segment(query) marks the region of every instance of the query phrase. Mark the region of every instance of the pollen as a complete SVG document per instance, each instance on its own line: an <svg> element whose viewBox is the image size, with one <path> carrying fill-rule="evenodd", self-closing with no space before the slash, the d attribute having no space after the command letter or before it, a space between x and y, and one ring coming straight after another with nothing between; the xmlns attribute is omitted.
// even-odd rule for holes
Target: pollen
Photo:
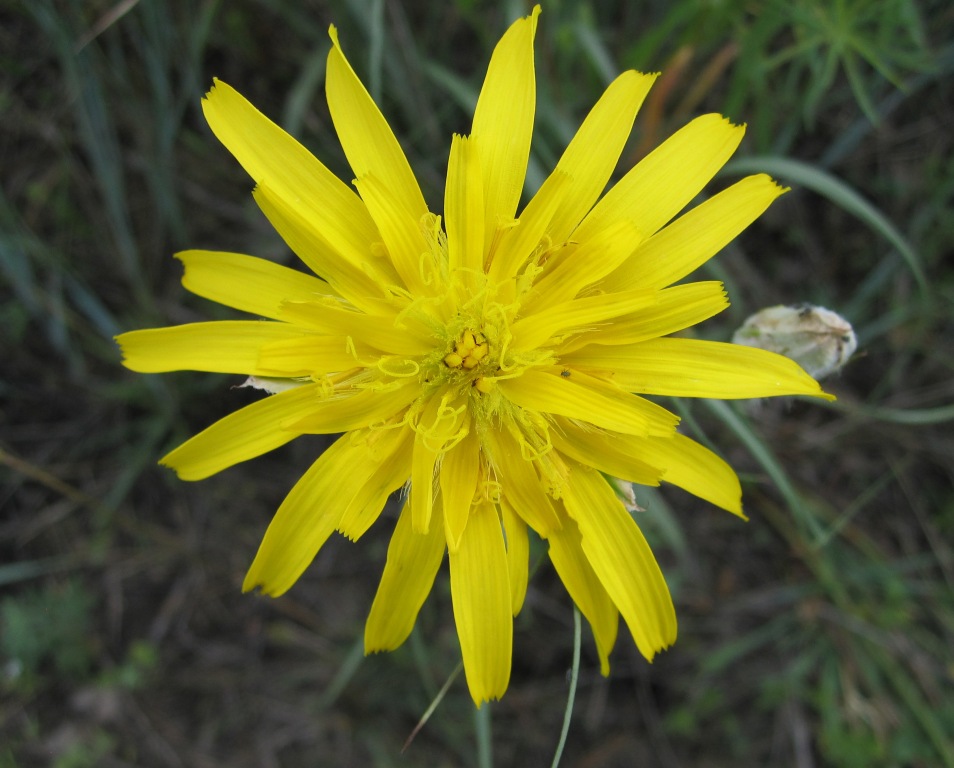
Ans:
<svg viewBox="0 0 954 768"><path fill-rule="evenodd" d="M454 349L443 358L445 364L451 368L461 368L467 370L471 370L477 367L488 355L490 351L486 338L482 333L467 329L461 333L460 338L455 342Z"/></svg>

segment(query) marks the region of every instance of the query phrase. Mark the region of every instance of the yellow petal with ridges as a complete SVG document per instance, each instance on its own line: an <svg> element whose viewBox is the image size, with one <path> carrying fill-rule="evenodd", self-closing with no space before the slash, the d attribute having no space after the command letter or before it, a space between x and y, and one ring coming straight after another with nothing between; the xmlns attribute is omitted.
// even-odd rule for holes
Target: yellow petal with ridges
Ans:
<svg viewBox="0 0 954 768"><path fill-rule="evenodd" d="M387 298L385 287L397 283L399 279L396 274L389 275L385 268L394 269L382 259L373 260L370 250L370 244L381 239L372 221L369 229L372 233L369 240L365 241L360 252L354 248L347 254L333 243L334 230L319 230L320 222L309 215L300 205L282 198L265 180L252 191L254 199L271 224L289 247L309 268L331 284L335 290L357 307L365 308L371 300Z"/></svg>
<svg viewBox="0 0 954 768"><path fill-rule="evenodd" d="M442 500L444 526L448 549L452 551L456 551L462 534L466 526L475 495L479 473L479 442L468 418L466 426L468 433L457 445L445 454L440 465L440 484Z"/></svg>
<svg viewBox="0 0 954 768"><path fill-rule="evenodd" d="M300 377L312 376L317 377L331 373L349 370L357 366L366 367L372 365L381 354L342 335L329 336L313 333L296 338L282 339L264 344L260 349L257 367L271 376Z"/></svg>
<svg viewBox="0 0 954 768"><path fill-rule="evenodd" d="M259 185L266 181L273 193L290 205L294 204L315 231L320 233L334 251L348 261L358 261L376 236L374 224L357 195L296 140L265 116L229 85L216 79L213 87L202 101L203 112L213 132Z"/></svg>
<svg viewBox="0 0 954 768"><path fill-rule="evenodd" d="M605 479L596 471L577 464L567 487L564 501L567 511L579 526L582 549L594 571L626 622L640 652L650 661L658 651L675 643L677 629L675 612L668 588L649 546L633 519L625 509Z"/></svg>
<svg viewBox="0 0 954 768"><path fill-rule="evenodd" d="M325 434L348 431L387 421L401 412L420 394L415 382L406 381L392 384L342 392L336 391L332 396L322 397L320 386L311 401L301 406L298 413L282 421L281 428L296 434Z"/></svg>
<svg viewBox="0 0 954 768"><path fill-rule="evenodd" d="M299 433L284 430L280 425L283 420L299 415L302 409L312 404L317 396L317 386L305 385L269 396L230 414L216 422L163 457L159 463L175 470L181 480L198 480L208 477L224 469L277 448L295 438Z"/></svg>
<svg viewBox="0 0 954 768"><path fill-rule="evenodd" d="M555 171L543 184L524 209L515 225L497 233L497 243L488 272L491 284L495 284L513 278L536 252L539 247L547 247L561 244L545 239L546 232L553 224L553 219L563 198L563 192L571 184L571 180L565 173Z"/></svg>
<svg viewBox="0 0 954 768"><path fill-rule="evenodd" d="M291 490L272 519L243 583L244 593L260 586L264 594L276 597L288 590L305 570L338 524L344 511L363 485L375 474L378 464L365 440L380 437L366 431L359 434L344 435L323 452Z"/></svg>
<svg viewBox="0 0 954 768"><path fill-rule="evenodd" d="M361 178L370 174L380 179L386 193L405 207L407 214L418 221L428 210L416 179L403 151L386 120L349 64L340 47L336 29L332 26L329 30L333 45L328 54L326 76L326 93L330 113L347 159L356 177Z"/></svg>
<svg viewBox="0 0 954 768"><path fill-rule="evenodd" d="M399 321L396 315L384 316L343 308L338 303L312 302L288 302L282 309L282 320L312 328L323 333L351 337L357 342L391 354L416 356L426 354L433 349L433 340L428 336L426 328L408 320Z"/></svg>
<svg viewBox="0 0 954 768"><path fill-rule="evenodd" d="M440 446L428 439L428 435L417 431L414 436L414 445L411 455L411 486L414 490L414 496L410 499L411 509L411 520L417 533L424 534L430 530L436 492L434 472L440 452ZM423 418L433 422L440 399L433 396L425 408Z"/></svg>
<svg viewBox="0 0 954 768"><path fill-rule="evenodd" d="M733 154L744 134L744 127L733 125L720 115L710 114L697 118L678 131L643 159L609 190L572 234L571 238L582 243L621 217L631 219L642 233L651 235L668 222L694 198Z"/></svg>
<svg viewBox="0 0 954 768"><path fill-rule="evenodd" d="M387 559L365 628L364 641L365 653L394 650L404 642L412 630L421 607L430 591L442 560L445 546L442 526L433 526L427 534L414 532L411 520L410 499L404 505L388 547Z"/></svg>
<svg viewBox="0 0 954 768"><path fill-rule="evenodd" d="M175 254L185 267L182 283L185 288L195 294L254 315L277 319L282 303L289 300L303 301L336 294L330 285L317 277L259 258L242 254L211 251L191 250Z"/></svg>
<svg viewBox="0 0 954 768"><path fill-rule="evenodd" d="M679 419L661 407L642 398L612 387L582 374L566 378L557 373L529 370L516 378L499 380L498 385L505 397L518 406L533 411L565 416L626 434L663 436L672 434Z"/></svg>
<svg viewBox="0 0 954 768"><path fill-rule="evenodd" d="M509 579L511 595L511 610L513 616L517 616L521 610L526 594L529 575L529 543L527 523L511 508L506 499L502 499L500 505L501 516L505 534Z"/></svg>
<svg viewBox="0 0 954 768"><path fill-rule="evenodd" d="M459 439L466 429L464 425L464 408L461 402L451 402L448 388L432 394L416 422L412 458L411 486L416 490L412 506L412 519L416 532L426 533L430 528L436 491L439 486L439 477L436 471L438 461L449 445Z"/></svg>
<svg viewBox="0 0 954 768"><path fill-rule="evenodd" d="M572 518L566 517L560 530L555 530L547 539L551 562L573 601L591 625L600 661L602 675L607 676L610 670L609 657L617 637L619 612L583 552L579 528Z"/></svg>
<svg viewBox="0 0 954 768"><path fill-rule="evenodd" d="M560 525L559 518L539 476L532 463L525 458L515 438L505 429L486 430L483 441L502 491L512 509L532 528L545 538L552 530Z"/></svg>
<svg viewBox="0 0 954 768"><path fill-rule="evenodd" d="M506 550L500 521L493 505L485 502L474 507L457 551L449 554L451 592L454 616L461 647L465 675L472 698L478 707L485 701L500 698L507 689L511 668L513 622L511 609L512 603Z"/></svg>
<svg viewBox="0 0 954 768"><path fill-rule="evenodd" d="M570 300L588 286L598 282L627 259L643 237L631 221L622 219L609 226L592 239L580 245L574 252L570 253L554 268L545 272L534 284L532 294L525 300L522 311L526 313L536 313Z"/></svg>
<svg viewBox="0 0 954 768"><path fill-rule="evenodd" d="M517 20L507 31L494 49L475 109L471 136L478 146L483 180L485 235L483 239L485 254L493 242L496 229L514 218L525 179L533 127L536 100L533 43L540 7L535 6L530 16Z"/></svg>
<svg viewBox="0 0 954 768"><path fill-rule="evenodd" d="M670 439L656 438L633 439L625 437L620 446L624 450L629 450L659 464L664 470L663 481L674 485L725 510L744 518L741 501L742 492L738 478L733 469L724 461L710 450L683 435L677 434Z"/></svg>
<svg viewBox="0 0 954 768"><path fill-rule="evenodd" d="M650 439L633 437L582 426L580 422L560 417L553 417L554 428L551 432L554 447L564 455L580 463L594 468L608 475L630 482L651 486L658 486L664 472L660 465L652 463L653 457L651 452L634 453L626 448L629 442ZM662 441L670 438L657 438Z"/></svg>
<svg viewBox="0 0 954 768"><path fill-rule="evenodd" d="M657 338L635 344L609 347L592 345L567 356L567 360L612 381L625 390L636 393L686 397L701 397L723 399L756 398L783 395L801 395L816 396L831 400L833 396L823 392L817 382L796 363L788 358L762 349L719 342L682 338Z"/></svg>
<svg viewBox="0 0 954 768"><path fill-rule="evenodd" d="M412 433L408 426L398 428L377 430L374 441L369 445L369 456L376 469L359 488L345 509L337 526L337 531L352 541L357 541L377 519L391 494L406 484L411 472L411 457L410 453Z"/></svg>
<svg viewBox="0 0 954 768"><path fill-rule="evenodd" d="M539 312L533 312L518 320L511 328L514 349L529 349L541 346L548 340L582 330L587 330L613 319L653 307L659 299L660 292L638 290L603 294L567 301Z"/></svg>
<svg viewBox="0 0 954 768"><path fill-rule="evenodd" d="M444 196L445 225L447 236L448 267L452 271L459 269L475 273L483 270L485 219L482 172L477 144L471 138L455 134L452 138Z"/></svg>
<svg viewBox="0 0 954 768"><path fill-rule="evenodd" d="M395 269L407 289L414 294L433 293L427 287L436 285L431 276L434 270L433 259L423 258L431 255L421 227L421 218L424 214L412 215L403 204L386 188L381 180L372 174L366 174L354 182L374 219Z"/></svg>
<svg viewBox="0 0 954 768"><path fill-rule="evenodd" d="M615 291L641 287L650 288L662 288L684 277L706 262L739 234L764 212L775 199L786 191L765 174L745 178L687 212L638 246L630 258L605 280Z"/></svg>
<svg viewBox="0 0 954 768"><path fill-rule="evenodd" d="M273 372L262 370L258 364L259 351L265 344L309 335L308 331L288 324L264 321L213 321L128 332L115 337L124 355L123 364L131 370L143 373L153 373L186 370L272 376Z"/></svg>
<svg viewBox="0 0 954 768"><path fill-rule="evenodd" d="M571 239L571 234L581 220L599 198L617 165L621 153L630 134L636 114L658 75L627 71L618 76L608 87L585 119L557 164L555 171L565 173L572 181L563 196L549 233L555 244Z"/></svg>
<svg viewBox="0 0 954 768"><path fill-rule="evenodd" d="M697 324L723 311L729 304L722 284L715 281L706 281L675 286L656 292L656 302L650 306L619 317L611 324L570 340L558 348L561 360L570 365L576 365L573 353L587 345L608 345L633 344L674 333Z"/></svg>

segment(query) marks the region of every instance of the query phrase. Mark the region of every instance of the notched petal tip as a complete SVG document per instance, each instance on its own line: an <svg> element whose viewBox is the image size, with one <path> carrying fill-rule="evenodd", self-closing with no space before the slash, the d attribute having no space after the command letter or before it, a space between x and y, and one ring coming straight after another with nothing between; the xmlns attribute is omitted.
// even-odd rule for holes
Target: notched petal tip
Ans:
<svg viewBox="0 0 954 768"><path fill-rule="evenodd" d="M292 584L279 588L274 585L270 585L260 572L261 569L252 564L243 580L241 590L243 594L251 593L255 593L272 598L276 598L288 591Z"/></svg>
<svg viewBox="0 0 954 768"><path fill-rule="evenodd" d="M791 191L792 188L784 185L776 180L770 176L766 175L768 179L777 191L777 195L780 196L787 193Z"/></svg>
<svg viewBox="0 0 954 768"><path fill-rule="evenodd" d="M718 113L713 113L711 114L716 115L719 117L731 128L740 130L744 133L747 129L747 123L743 122L739 123L734 122L732 118Z"/></svg>
<svg viewBox="0 0 954 768"><path fill-rule="evenodd" d="M179 480L186 481L192 481L204 479L204 477L191 476L187 473L183 474L182 470L177 466L174 460L170 460L170 457L179 449L177 448L165 455L157 461L157 464L162 467L172 470L176 475Z"/></svg>
<svg viewBox="0 0 954 768"><path fill-rule="evenodd" d="M128 356L126 348L125 348L123 339L127 336L128 332L113 336L112 338L117 347L121 357L120 361L123 366L129 368L129 365L127 364Z"/></svg>
<svg viewBox="0 0 954 768"><path fill-rule="evenodd" d="M661 71L649 72L644 72L634 69L629 69L621 72L616 78L614 82L634 78L638 80L650 78L654 81L662 75Z"/></svg>
<svg viewBox="0 0 954 768"><path fill-rule="evenodd" d="M471 695L477 709L480 709L483 704L498 701L502 698L503 693L499 694L489 694L480 698L479 697Z"/></svg>
<svg viewBox="0 0 954 768"><path fill-rule="evenodd" d="M243 583L241 589L242 594L256 594L269 597L274 599L279 596L280 593L268 590L265 584L258 580L249 580L247 576Z"/></svg>
<svg viewBox="0 0 954 768"><path fill-rule="evenodd" d="M226 82L216 77L213 77L211 86L200 101L204 112L208 103L214 100L223 98L233 94L237 94L236 90Z"/></svg>

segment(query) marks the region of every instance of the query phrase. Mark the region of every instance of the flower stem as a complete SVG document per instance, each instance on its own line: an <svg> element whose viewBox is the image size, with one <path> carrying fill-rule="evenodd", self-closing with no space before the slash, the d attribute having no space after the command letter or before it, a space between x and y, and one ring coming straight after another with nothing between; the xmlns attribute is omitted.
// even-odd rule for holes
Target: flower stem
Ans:
<svg viewBox="0 0 954 768"><path fill-rule="evenodd" d="M574 647L570 681L570 685L560 738L551 768L558 768L565 745L570 724L578 681L580 660L581 640L581 616L578 608L574 604Z"/></svg>

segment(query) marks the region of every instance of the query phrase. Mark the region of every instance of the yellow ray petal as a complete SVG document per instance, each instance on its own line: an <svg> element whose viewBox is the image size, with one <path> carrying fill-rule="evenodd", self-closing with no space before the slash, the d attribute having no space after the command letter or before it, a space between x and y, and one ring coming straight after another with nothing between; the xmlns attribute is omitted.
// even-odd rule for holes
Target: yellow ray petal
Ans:
<svg viewBox="0 0 954 768"><path fill-rule="evenodd" d="M526 594L529 575L528 569L529 563L529 542L527 525L524 521L510 506L505 499L501 499L500 508L505 535L508 568L511 597L511 610L513 616L517 616L521 610Z"/></svg>
<svg viewBox="0 0 954 768"><path fill-rule="evenodd" d="M375 227L359 198L302 145L271 121L226 83L215 79L213 87L202 102L203 111L212 130L258 184L267 179L269 188L288 205L295 204L316 231L321 233L332 249L348 260L357 261L366 254L367 244L376 239Z"/></svg>
<svg viewBox="0 0 954 768"><path fill-rule="evenodd" d="M335 294L330 285L321 279L267 260L241 254L198 250L191 250L175 254L185 267L182 283L186 289L197 295L249 313L277 320L282 303L289 300L302 301Z"/></svg>
<svg viewBox="0 0 954 768"><path fill-rule="evenodd" d="M387 559L366 625L364 639L365 653L392 650L400 646L410 634L420 609L431 589L444 554L444 532L441 526L432 526L427 534L414 532L411 521L410 500L404 505L388 547Z"/></svg>
<svg viewBox="0 0 954 768"><path fill-rule="evenodd" d="M445 223L447 234L448 265L450 270L462 269L472 272L483 271L485 226L482 172L476 144L470 138L454 134L452 139L445 190Z"/></svg>
<svg viewBox="0 0 954 768"><path fill-rule="evenodd" d="M786 191L765 174L745 178L684 214L641 244L627 261L608 277L605 283L615 290L639 288L662 288L675 282L693 271L711 258L765 211L775 199Z"/></svg>
<svg viewBox="0 0 954 768"><path fill-rule="evenodd" d="M643 237L630 221L622 219L615 222L570 253L552 269L544 272L534 285L532 293L524 303L522 311L526 313L537 313L564 302L568 302L586 287L598 282L615 269L630 255Z"/></svg>
<svg viewBox="0 0 954 768"><path fill-rule="evenodd" d="M580 527L582 550L600 581L624 618L640 652L650 661L658 651L675 643L677 629L675 613L668 588L649 546L632 517L626 511L607 482L594 470L577 464L566 490L565 503L567 511Z"/></svg>
<svg viewBox="0 0 954 768"><path fill-rule="evenodd" d="M596 644L603 677L609 674L609 655L613 648L617 636L619 612L583 552L579 528L572 518L566 517L560 530L556 530L548 537L549 557L572 600L590 623Z"/></svg>
<svg viewBox="0 0 954 768"><path fill-rule="evenodd" d="M354 72L341 50L336 29L332 26L329 31L333 46L328 55L326 75L326 93L331 116L346 156L356 177L361 178L370 174L379 178L387 195L404 206L408 215L417 221L428 211L419 186L404 153L382 114Z"/></svg>
<svg viewBox="0 0 954 768"><path fill-rule="evenodd" d="M467 418L466 427L469 431L459 444L445 454L440 466L440 485L443 502L443 516L448 550L456 551L462 534L466 526L476 491L479 472L479 444L476 433L471 427Z"/></svg>
<svg viewBox="0 0 954 768"><path fill-rule="evenodd" d="M283 420L295 416L314 402L318 391L316 385L306 385L272 395L232 413L216 422L169 453L160 460L160 464L173 468L182 480L198 480L212 475L230 466L266 453L294 439L299 434L282 429L280 425Z"/></svg>
<svg viewBox="0 0 954 768"><path fill-rule="evenodd" d="M407 289L414 294L432 293L427 286L435 284L431 279L434 269L433 260L429 258L431 254L421 227L422 214L416 215L409 213L404 203L393 195L378 177L369 174L359 178L354 182L374 219L395 269Z"/></svg>
<svg viewBox="0 0 954 768"><path fill-rule="evenodd" d="M323 434L343 432L390 420L410 404L421 393L415 382L407 381L384 386L372 387L344 392L336 391L330 396L322 397L320 386L317 394L295 414L281 422L281 428L296 434Z"/></svg>
<svg viewBox="0 0 954 768"><path fill-rule="evenodd" d="M719 115L710 114L699 117L678 131L630 170L597 204L571 236L582 243L619 218L630 218L641 232L651 235L671 219L695 197L735 151L744 133L744 127L734 125Z"/></svg>
<svg viewBox="0 0 954 768"><path fill-rule="evenodd" d="M570 340L559 348L560 360L572 366L576 365L575 351L589 344L606 345L633 344L673 333L695 325L723 311L729 304L722 284L715 281L706 281L675 286L656 292L656 302L652 305L617 318L612 324L597 329Z"/></svg>
<svg viewBox="0 0 954 768"><path fill-rule="evenodd" d="M311 328L324 333L351 337L357 342L391 354L418 356L432 351L433 341L428 335L427 329L409 320L398 321L396 315L385 316L346 309L337 304L321 302L288 302L282 308L282 319Z"/></svg>
<svg viewBox="0 0 954 768"><path fill-rule="evenodd" d="M465 675L472 698L478 707L485 701L500 698L507 689L511 667L513 623L507 557L500 521L493 505L485 502L474 507L456 553L449 553L451 594L455 621L460 642Z"/></svg>
<svg viewBox="0 0 954 768"><path fill-rule="evenodd" d="M366 441L378 435L367 432L343 436L327 449L294 486L272 519L243 583L244 592L260 587L265 594L276 597L289 589L313 560L318 551L339 523L343 512L362 486L374 475L378 465Z"/></svg>
<svg viewBox="0 0 954 768"><path fill-rule="evenodd" d="M660 292L638 290L615 293L608 293L567 301L539 312L531 313L515 322L511 328L515 349L526 349L539 347L552 338L559 338L581 330L588 330L612 319L654 306L660 298ZM617 326L615 321L611 327Z"/></svg>
<svg viewBox="0 0 954 768"><path fill-rule="evenodd" d="M609 347L592 345L568 356L574 364L610 380L629 392L685 397L701 397L723 399L755 398L782 395L806 395L835 399L822 391L818 383L793 361L783 356L760 349L727 343L681 338L658 338L635 344Z"/></svg>
<svg viewBox="0 0 954 768"><path fill-rule="evenodd" d="M464 409L462 401L452 402L444 390L431 395L415 426L415 436L413 449L411 482L416 491L413 501L412 518L416 532L425 533L430 527L436 488L440 479L435 473L438 461L449 445L460 439L466 430L464 423Z"/></svg>
<svg viewBox="0 0 954 768"><path fill-rule="evenodd" d="M626 447L631 442L648 439L621 435L591 428L586 430L578 423L562 417L554 417L554 428L551 433L554 447L566 456L578 462L594 468L606 474L626 481L652 486L658 486L664 471L660 464L653 464L652 452L635 453ZM662 442L670 438L657 438Z"/></svg>
<svg viewBox="0 0 954 768"><path fill-rule="evenodd" d="M568 176L561 171L555 171L543 184L524 209L515 225L497 233L497 245L494 251L488 274L492 283L499 283L514 277L536 251L543 241L544 247L552 242L545 236L547 229L553 225L553 218L563 197L563 190L572 183Z"/></svg>
<svg viewBox="0 0 954 768"><path fill-rule="evenodd" d="M536 6L528 17L517 20L508 30L495 47L476 106L471 136L478 147L483 179L485 235L483 239L485 251L491 247L496 229L514 218L525 178L532 134L535 108L535 82L533 44L540 7Z"/></svg>
<svg viewBox="0 0 954 768"><path fill-rule="evenodd" d="M631 131L635 115L658 75L627 71L618 76L609 86L587 116L556 166L556 171L565 173L572 181L563 196L549 232L553 242L564 242L596 201L604 189L614 170Z"/></svg>
<svg viewBox="0 0 954 768"><path fill-rule="evenodd" d="M677 486L696 496L714 504L745 519L741 503L741 489L738 478L732 468L714 453L687 437L677 434L670 438L625 438L620 446L657 463L665 470L663 481Z"/></svg>
<svg viewBox="0 0 954 768"><path fill-rule="evenodd" d="M361 251L356 246L347 250L339 243L336 248L334 241L335 232L330 229L320 230L321 222L301 210L300 201L289 202L272 189L269 181L262 181L253 191L253 197L274 228L295 254L313 271L329 282L335 290L357 307L364 308L387 297L384 287L397 283L399 279L389 263L371 255L371 243L380 241L380 234L371 222L369 239L361 244Z"/></svg>
<svg viewBox="0 0 954 768"><path fill-rule="evenodd" d="M637 396L618 390L591 377L580 374L567 379L557 373L529 370L517 378L499 380L498 385L504 395L516 405L529 410L565 416L626 434L663 436L672 434L679 419L661 407Z"/></svg>
<svg viewBox="0 0 954 768"><path fill-rule="evenodd" d="M560 525L559 518L539 476L531 461L525 458L517 441L506 429L493 429L487 431L483 438L502 492L511 508L520 516L541 536L546 537L552 530Z"/></svg>
<svg viewBox="0 0 954 768"><path fill-rule="evenodd" d="M268 373L262 375L292 377L321 376L331 373L349 370L357 366L368 367L380 356L380 352L374 352L368 347L341 335L327 336L312 333L298 338L282 339L264 344L259 353L257 368Z"/></svg>
<svg viewBox="0 0 954 768"><path fill-rule="evenodd" d="M267 343L309 335L309 331L284 323L261 321L213 321L128 332L115 337L124 355L123 364L131 370L143 373L151 373L186 370L257 375L274 375L261 369L258 363L259 350Z"/></svg>
<svg viewBox="0 0 954 768"><path fill-rule="evenodd" d="M379 430L375 441L369 445L369 455L376 468L352 498L337 525L337 530L352 541L357 541L377 519L390 495L407 483L411 472L411 445L412 431L408 426L400 428Z"/></svg>

